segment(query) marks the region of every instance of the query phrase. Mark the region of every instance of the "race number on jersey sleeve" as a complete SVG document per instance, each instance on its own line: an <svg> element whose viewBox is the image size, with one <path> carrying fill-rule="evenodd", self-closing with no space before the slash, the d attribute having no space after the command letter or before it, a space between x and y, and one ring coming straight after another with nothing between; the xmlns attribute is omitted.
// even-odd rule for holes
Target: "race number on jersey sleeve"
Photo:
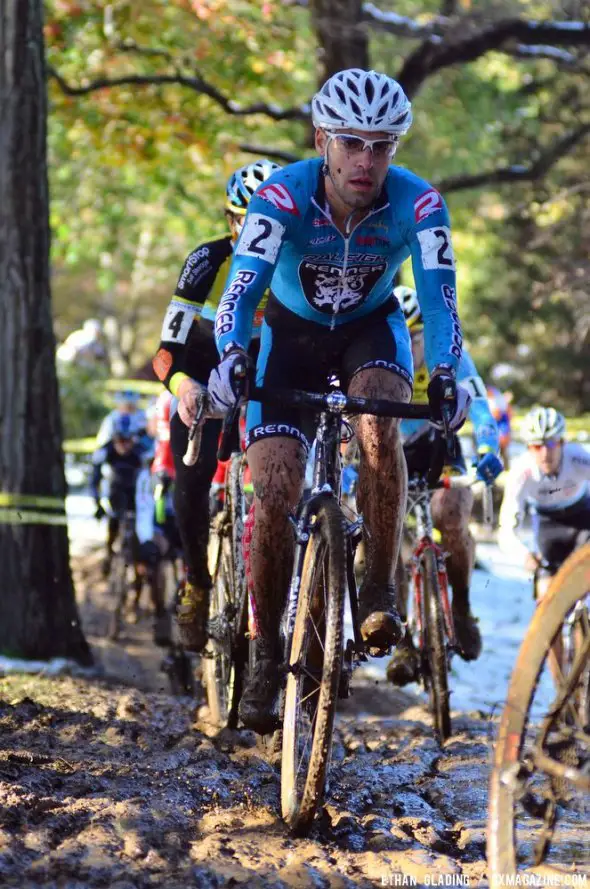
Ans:
<svg viewBox="0 0 590 889"><path fill-rule="evenodd" d="M420 244L422 263L424 270L435 270L440 269L455 270L455 263L452 245L450 228L444 224L436 227L424 229L416 232Z"/></svg>
<svg viewBox="0 0 590 889"><path fill-rule="evenodd" d="M243 231L236 249L236 256L240 255L257 258L273 264L277 257L286 228L282 223L272 217L259 213L250 212L247 216Z"/></svg>
<svg viewBox="0 0 590 889"><path fill-rule="evenodd" d="M194 318L200 313L200 307L188 303L173 299L169 305L164 320L161 333L161 342L186 343L187 338Z"/></svg>

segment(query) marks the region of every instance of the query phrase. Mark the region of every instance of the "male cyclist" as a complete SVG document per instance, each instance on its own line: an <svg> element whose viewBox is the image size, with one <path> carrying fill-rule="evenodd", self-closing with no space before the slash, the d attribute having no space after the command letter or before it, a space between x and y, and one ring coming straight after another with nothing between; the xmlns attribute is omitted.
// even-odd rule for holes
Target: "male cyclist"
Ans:
<svg viewBox="0 0 590 889"><path fill-rule="evenodd" d="M115 424L118 418L125 416L129 417L131 433L136 436L138 440L145 435L147 424L146 412L139 407L140 394L133 390L122 390L115 393L114 399L116 407L103 419L97 433L96 444L98 449L113 439Z"/></svg>
<svg viewBox="0 0 590 889"><path fill-rule="evenodd" d="M209 525L209 490L217 465L217 443L221 426L221 421L210 421L204 426L199 457L195 466L186 467L182 461L188 439L188 429L194 419L200 394L218 360L213 333L213 319L225 285L234 246L242 228L248 203L254 192L280 166L263 158L240 168L230 177L227 185L225 212L231 234L207 242L196 248L185 261L174 295L168 307L162 329L160 347L153 361L154 371L158 377L179 400L178 411L170 420L170 439L176 473L174 504L186 562L188 576L179 600L177 615L181 641L186 650L199 651L205 646L210 578L207 560ZM253 350L257 348L263 309L253 320Z"/></svg>
<svg viewBox="0 0 590 889"><path fill-rule="evenodd" d="M564 417L553 408L535 407L525 417L521 433L528 450L515 461L508 475L500 514L498 541L503 550L520 555L526 569L532 571L542 567L546 579L539 586L540 597L545 593L550 575L554 575L568 556L590 536L590 454L581 444L565 441L566 426ZM532 548L527 547L517 534L528 511L533 517L533 535Z"/></svg>
<svg viewBox="0 0 590 889"><path fill-rule="evenodd" d="M590 540L590 454L581 444L565 441L566 424L563 415L551 407L534 407L524 419L521 434L528 449L514 463L508 474L499 520L498 543L505 551L521 558L527 570L540 573L536 592L540 599L545 595L550 580L565 560L577 547ZM518 534L527 513L531 514L533 530L532 548L527 547ZM558 679L561 662L561 639L557 638L549 660L551 671Z"/></svg>
<svg viewBox="0 0 590 889"><path fill-rule="evenodd" d="M90 484L90 488L96 504L95 518L100 519L106 514L100 501L101 497L100 487L103 467L108 466L110 470L109 489L108 497L113 511L108 520L107 547L106 557L103 563L103 575L109 575L113 545L118 533L121 515L127 510L135 510L135 489L136 479L142 465L143 450L136 438L131 417L127 414L122 414L114 418L112 426L112 437L92 455L93 471Z"/></svg>
<svg viewBox="0 0 590 889"><path fill-rule="evenodd" d="M432 494L431 507L434 525L441 533L443 550L448 553L447 572L453 592L452 607L454 626L460 654L465 661L477 659L481 651L481 636L475 619L470 612L469 589L475 553L475 544L468 525L473 505L473 494L469 488L439 489ZM498 458L499 442L498 429L488 406L485 387L468 352L464 348L457 372L457 381L468 390L472 398L469 415L473 425L477 454L476 476L490 485L502 470L502 461ZM429 373L425 363L424 323L416 291L409 287L399 286L392 291L400 303L410 332L414 367L414 402L426 401ZM427 421L405 420L400 424L409 476L416 472L425 473L440 445L440 435ZM419 661L410 634L406 631L387 668L387 677L395 684L404 685L418 678ZM407 617L407 588L405 567L400 563L397 579L398 602L401 615ZM449 466L449 470L462 473L466 470L459 439L455 437L456 455Z"/></svg>
<svg viewBox="0 0 590 889"><path fill-rule="evenodd" d="M398 82L378 72L353 69L335 73L312 99L312 114L318 158L295 163L274 174L252 197L216 318L216 341L222 360L210 376L208 390L214 409L226 410L237 401L232 370L247 352L253 315L272 279L272 288L263 320L256 384L324 391L328 372L337 371L342 387L354 396L374 396L409 402L412 389L412 363L409 337L403 314L392 292L394 276L400 264L411 255L425 320L426 359L432 377L427 392L434 416L441 420L443 407L449 411L452 429L463 423L470 395L454 382L461 355L462 335L456 308L454 263L448 213L439 193L413 173L390 165L400 138L413 122L410 104ZM292 563L293 535L288 516L302 495L307 450L314 433L314 417L306 412L249 402L246 441L254 488L254 523L250 555L250 567L258 626L257 663L241 698L240 713L243 724L263 734L273 727L279 682L279 621ZM402 634L392 581L399 547L407 488L406 470L396 421L366 416L358 418L356 429L361 455L358 503L364 514L368 545L368 569L360 591L359 621L367 649L384 655Z"/></svg>

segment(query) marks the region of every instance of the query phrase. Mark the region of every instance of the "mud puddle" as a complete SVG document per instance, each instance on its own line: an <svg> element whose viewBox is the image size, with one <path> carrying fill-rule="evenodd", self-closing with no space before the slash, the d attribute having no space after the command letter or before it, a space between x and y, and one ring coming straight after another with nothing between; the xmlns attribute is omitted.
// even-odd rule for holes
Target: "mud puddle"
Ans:
<svg viewBox="0 0 590 889"><path fill-rule="evenodd" d="M454 735L442 751L433 739L429 718L419 698L355 675L353 696L340 707L327 798L309 838L293 838L279 818L280 774L263 756L249 732L214 734L202 701L168 694L159 666L162 654L153 647L149 615L126 631L126 644L106 643L100 634L108 611L96 574L97 564L88 562L82 612L89 637L105 659L105 675L99 678L9 676L0 681L0 887L74 889L109 886L118 889L251 887L341 889L388 885L396 873L423 885L448 875L458 885L486 886L485 833L488 770L495 723L480 713L454 714ZM567 836L577 850L584 826L571 819Z"/></svg>

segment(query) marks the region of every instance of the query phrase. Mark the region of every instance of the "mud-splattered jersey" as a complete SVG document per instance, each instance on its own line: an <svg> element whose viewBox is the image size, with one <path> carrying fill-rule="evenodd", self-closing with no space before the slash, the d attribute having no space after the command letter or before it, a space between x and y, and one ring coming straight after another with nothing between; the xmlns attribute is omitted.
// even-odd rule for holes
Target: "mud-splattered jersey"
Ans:
<svg viewBox="0 0 590 889"><path fill-rule="evenodd" d="M468 351L464 349L458 366L456 380L470 393L472 400L469 413L469 418L472 423L476 446L478 453L489 452L497 453L500 445L498 426L491 413L486 394L485 386ZM427 369L424 365L415 371L412 402L428 403L427 391L430 375ZM405 444L409 444L414 441L430 428L428 421L420 420L402 420L401 425L401 433Z"/></svg>
<svg viewBox="0 0 590 889"><path fill-rule="evenodd" d="M273 174L257 191L250 202L241 236L236 246L225 291L217 311L215 333L220 354L234 343L244 348L248 345L253 315L269 284L276 299L292 312L319 325L331 327L353 322L380 307L391 298L395 274L402 262L411 256L418 296L425 323L427 367L431 370L441 364L457 370L462 350L462 334L456 309L455 268L448 213L441 195L417 175L395 166L390 167L380 196L368 214L345 237L333 223L325 194L321 158L294 163Z"/></svg>

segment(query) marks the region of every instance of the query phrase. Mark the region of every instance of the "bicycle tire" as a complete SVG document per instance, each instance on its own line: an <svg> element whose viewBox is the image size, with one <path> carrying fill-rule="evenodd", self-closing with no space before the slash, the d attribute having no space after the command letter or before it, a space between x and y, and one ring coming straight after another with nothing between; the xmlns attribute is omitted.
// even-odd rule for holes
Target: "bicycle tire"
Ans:
<svg viewBox="0 0 590 889"><path fill-rule="evenodd" d="M112 641L116 641L119 637L123 621L123 614L126 604L128 591L127 586L127 565L123 552L118 552L113 554L109 576L109 590L111 598L115 603L115 607L110 617L108 631L108 638Z"/></svg>
<svg viewBox="0 0 590 889"><path fill-rule="evenodd" d="M309 537L299 577L293 579L299 589L295 618L287 647L289 668L283 702L283 734L281 784L281 805L283 818L295 833L302 834L308 830L323 796L330 754L342 659L344 631L344 607L346 592L346 546L343 515L337 502L329 496L320 499L311 521ZM310 706L305 707L306 698L311 700L312 694L305 694L311 680L299 671L293 673L293 666L306 664L311 640L317 637L323 650L323 661L320 665L321 675L314 716L309 717ZM311 722L309 759L303 764L299 761L301 730ZM311 612L323 594L325 619L319 617L318 622L324 634L323 643Z"/></svg>
<svg viewBox="0 0 590 889"><path fill-rule="evenodd" d="M215 629L210 637L204 662L203 675L211 721L220 728L226 727L235 728L237 721L237 708L243 685L244 669L247 658L247 593L242 551L243 517L243 503L240 481L242 459L241 454L234 454L227 472L225 493L226 499L224 513L229 524L229 534L224 530L219 537L217 555L210 598L209 615L209 625Z"/></svg>
<svg viewBox="0 0 590 889"><path fill-rule="evenodd" d="M422 574L423 583L424 621L427 667L427 683L435 733L440 744L444 744L451 734L451 723L449 702L448 671L448 657L440 590L438 579L438 567L435 551L427 548L422 555L419 569Z"/></svg>
<svg viewBox="0 0 590 889"><path fill-rule="evenodd" d="M493 768L490 779L488 813L488 865L491 884L501 879L501 875L512 875L516 873L516 846L515 798L517 789L514 777L518 769L532 703L541 671L549 650L567 615L579 599L587 595L590 588L590 543L568 558L551 582L547 592L537 607L520 648L512 673L507 695L499 726L498 737L495 747Z"/></svg>

